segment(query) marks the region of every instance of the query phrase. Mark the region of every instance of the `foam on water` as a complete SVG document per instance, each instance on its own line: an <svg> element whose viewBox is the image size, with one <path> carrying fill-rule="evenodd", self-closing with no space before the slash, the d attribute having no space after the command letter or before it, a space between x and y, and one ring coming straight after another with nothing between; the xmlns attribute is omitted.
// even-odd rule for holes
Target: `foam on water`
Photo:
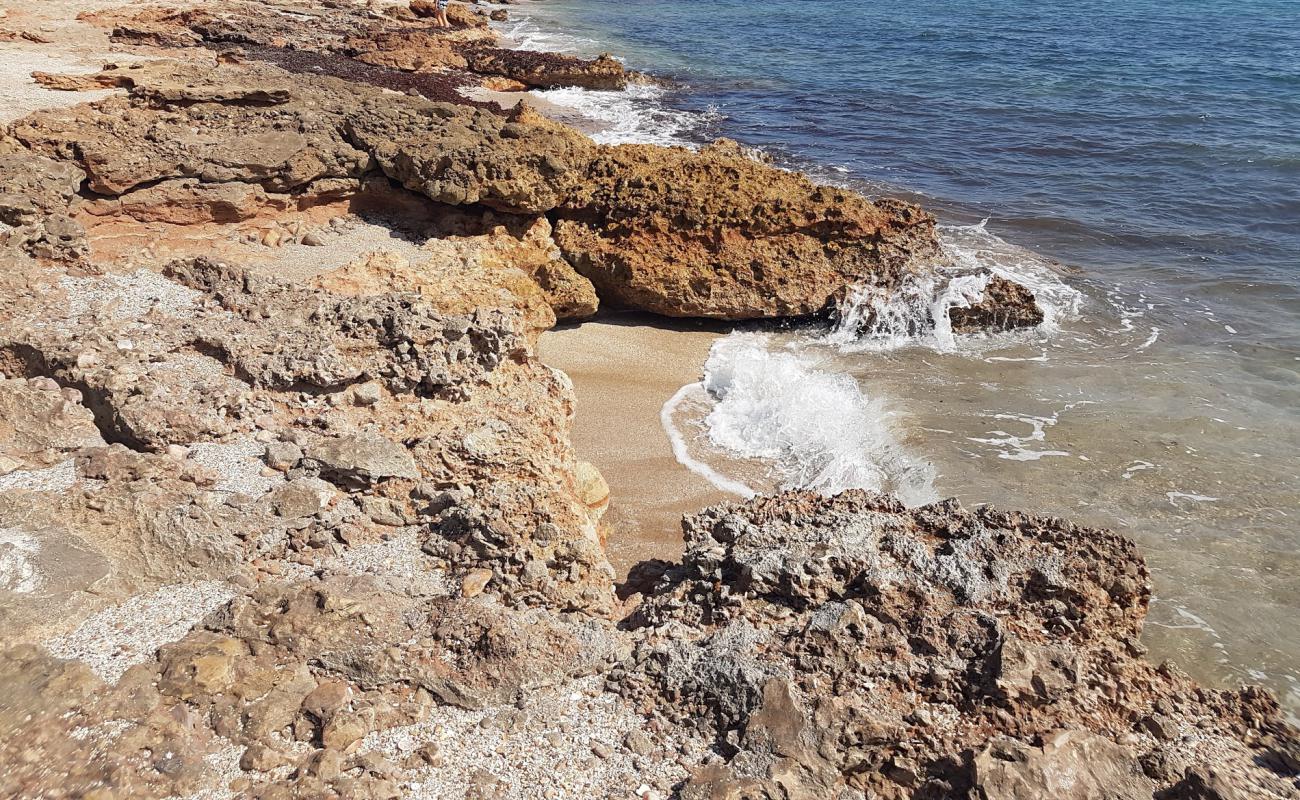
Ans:
<svg viewBox="0 0 1300 800"><path fill-rule="evenodd" d="M574 87L534 90L530 93L546 102L572 111L582 118L594 124L595 129L589 132L592 139L601 144L653 144L694 148L710 138L709 129L721 120L722 116L713 106L701 113L671 108L665 101L668 91L663 86L647 83L632 83L623 91L595 91ZM518 13L519 6L510 6L513 21L496 26L517 49L563 53L587 57L602 51L599 43L573 34L548 19L544 8L532 8L527 15Z"/></svg>
<svg viewBox="0 0 1300 800"><path fill-rule="evenodd" d="M665 407L664 422L680 461L727 491L753 494L749 486L733 480L692 454L684 436L672 420L677 407L693 392L707 392L708 410L700 422L708 443L729 458L757 460L769 465L773 476L783 488L805 488L829 495L854 487L896 493L906 504L917 505L936 499L933 468L910 457L899 444L888 423L893 415L881 401L868 398L850 376L820 370L806 354L771 350L768 336L736 333L714 343L698 390L687 386Z"/></svg>
<svg viewBox="0 0 1300 800"><path fill-rule="evenodd" d="M571 109L597 126L589 135L600 144L653 144L695 148L702 132L717 121L719 116L716 112L696 113L671 109L662 102L666 92L663 87L647 84L632 84L622 91L595 91L578 88L562 88L534 91L537 97L553 104Z"/></svg>
<svg viewBox="0 0 1300 800"><path fill-rule="evenodd" d="M986 230L987 219L973 226L939 226L942 257L935 274L917 278L887 294L869 286L852 291L839 309L837 326L822 340L844 352L883 352L905 347L922 347L945 353L960 351L971 355L1032 339L1045 339L1057 332L1062 321L1076 317L1083 299L1082 293L1062 281L1045 261L1028 251L1008 243ZM952 309L969 307L980 302L993 275L1007 278L1031 289L1044 313L1044 321L1032 331L998 335L959 336L953 332L950 316ZM1046 360L1045 352L1032 360Z"/></svg>

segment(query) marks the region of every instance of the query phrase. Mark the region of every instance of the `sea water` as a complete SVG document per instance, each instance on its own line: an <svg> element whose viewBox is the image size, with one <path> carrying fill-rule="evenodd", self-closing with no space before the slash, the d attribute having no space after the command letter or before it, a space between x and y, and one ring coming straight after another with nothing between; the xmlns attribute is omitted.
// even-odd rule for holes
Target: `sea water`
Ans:
<svg viewBox="0 0 1300 800"><path fill-rule="evenodd" d="M550 0L511 9L504 31L523 46L591 54L606 50L673 83L612 94L559 89L543 94L592 120L599 141L698 145L725 134L821 181L917 200L941 219L943 277L889 298L860 293L844 306L839 325L734 335L717 342L700 378L664 408L664 421L680 460L736 494L800 485L828 493L852 486L892 491L914 505L942 495L1059 515L1121 531L1137 540L1152 569L1155 598L1144 637L1156 660L1167 658L1215 686L1257 681L1271 687L1292 713L1300 711L1300 214L1300 4L1291 0L1112 0L877 3L819 0L786 3ZM979 300L983 271L1006 275L1033 287L1048 317L1037 330L997 336L954 336L946 316L952 307Z"/></svg>

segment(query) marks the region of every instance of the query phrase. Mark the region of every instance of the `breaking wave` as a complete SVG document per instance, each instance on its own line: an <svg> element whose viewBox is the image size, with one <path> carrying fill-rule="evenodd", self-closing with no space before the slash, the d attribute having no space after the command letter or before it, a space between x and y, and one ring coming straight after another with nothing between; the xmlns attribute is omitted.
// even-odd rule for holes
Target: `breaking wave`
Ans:
<svg viewBox="0 0 1300 800"><path fill-rule="evenodd" d="M757 490L711 465L711 460L739 459L761 462L771 471L767 478L783 488L804 488L831 495L852 487L894 493L911 506L936 500L931 465L909 457L888 424L893 414L881 401L868 398L851 377L818 369L808 355L771 350L767 336L759 334L732 334L713 343L701 382L684 387L664 408L663 420L679 461L725 491L748 496ZM690 438L683 433L677 413L684 402L693 400L700 405L692 419L698 435Z"/></svg>
<svg viewBox="0 0 1300 800"><path fill-rule="evenodd" d="M594 141L603 144L655 144L669 146L697 147L699 141L708 138L708 130L722 117L715 109L701 113L673 109L664 104L665 88L650 84L631 84L623 91L596 91L577 88L563 88L534 91L535 96L545 101L571 110L591 124L583 126Z"/></svg>
<svg viewBox="0 0 1300 800"><path fill-rule="evenodd" d="M1077 315L1083 299L1082 293L1063 282L1049 262L1026 250L1010 244L986 230L987 219L976 225L939 227L943 258L936 273L914 280L887 294L867 286L850 293L839 309L837 325L821 341L845 352L887 351L905 347L924 347L940 352L973 351L1005 345L1010 338L1044 338L1058 331L1060 323ZM952 309L969 307L980 302L990 280L995 274L1024 285L1032 291L1044 313L1044 322L1031 331L994 335L982 334L958 336L953 332L950 316Z"/></svg>

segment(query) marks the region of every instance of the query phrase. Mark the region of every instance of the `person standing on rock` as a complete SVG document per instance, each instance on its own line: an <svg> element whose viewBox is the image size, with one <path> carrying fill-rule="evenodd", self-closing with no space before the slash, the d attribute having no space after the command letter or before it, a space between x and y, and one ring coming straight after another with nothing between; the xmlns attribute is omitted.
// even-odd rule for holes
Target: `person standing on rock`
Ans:
<svg viewBox="0 0 1300 800"><path fill-rule="evenodd" d="M449 0L436 0L436 8L434 18L438 27L444 28L448 28L452 27L447 16L447 9L449 4Z"/></svg>

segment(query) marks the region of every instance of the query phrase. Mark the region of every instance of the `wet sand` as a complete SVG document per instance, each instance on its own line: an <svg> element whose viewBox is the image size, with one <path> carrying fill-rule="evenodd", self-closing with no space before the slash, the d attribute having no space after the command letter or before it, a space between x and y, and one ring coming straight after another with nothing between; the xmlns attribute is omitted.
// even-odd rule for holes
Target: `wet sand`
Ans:
<svg viewBox="0 0 1300 800"><path fill-rule="evenodd" d="M669 440L660 423L660 412L665 402L684 385L698 380L711 343L724 332L719 329L627 314L546 332L539 342L539 355L545 363L564 371L573 379L578 403L572 440L579 457L595 464L611 487L611 504L605 518L610 530L608 555L616 570L623 576L638 562L652 558L677 559L681 552L681 516L711 504L733 498L675 461Z"/></svg>

